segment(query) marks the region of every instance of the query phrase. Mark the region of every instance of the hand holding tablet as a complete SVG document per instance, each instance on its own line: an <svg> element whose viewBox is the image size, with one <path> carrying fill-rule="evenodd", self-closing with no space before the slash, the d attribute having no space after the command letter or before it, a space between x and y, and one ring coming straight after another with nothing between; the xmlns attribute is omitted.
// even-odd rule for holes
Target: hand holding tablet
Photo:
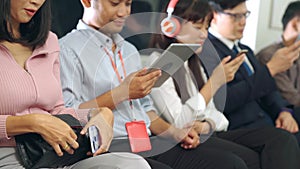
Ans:
<svg viewBox="0 0 300 169"><path fill-rule="evenodd" d="M185 61L186 61L194 54L197 49L201 47L201 45L199 44L190 44L176 43L172 43L161 55L161 56L154 61L149 67L149 72L159 69L162 70L162 74L155 84L154 87L159 87L171 76L183 65Z"/></svg>

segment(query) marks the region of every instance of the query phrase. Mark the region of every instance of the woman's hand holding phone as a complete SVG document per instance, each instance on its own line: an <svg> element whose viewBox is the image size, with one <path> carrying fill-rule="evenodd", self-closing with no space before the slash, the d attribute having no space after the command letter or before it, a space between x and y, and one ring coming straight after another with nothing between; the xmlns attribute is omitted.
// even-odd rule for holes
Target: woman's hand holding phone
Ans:
<svg viewBox="0 0 300 169"><path fill-rule="evenodd" d="M89 121L82 130L81 133L81 134L85 134L87 133L89 129L93 129L93 126L97 128L97 130L94 130L93 133L95 132L99 132L99 141L101 140L101 142L99 142L100 147L101 148L97 149L93 155L94 156L107 152L110 146L113 136L113 125L114 119L113 114L111 110L107 108L99 108L97 109L91 109L89 115L90 113L90 119Z"/></svg>

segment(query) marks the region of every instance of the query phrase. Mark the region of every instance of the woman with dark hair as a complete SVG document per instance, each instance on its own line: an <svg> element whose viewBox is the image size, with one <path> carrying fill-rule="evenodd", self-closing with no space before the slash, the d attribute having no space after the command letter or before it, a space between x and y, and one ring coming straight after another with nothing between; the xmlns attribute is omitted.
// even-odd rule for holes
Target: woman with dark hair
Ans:
<svg viewBox="0 0 300 169"><path fill-rule="evenodd" d="M204 134L208 135L211 130L215 129L217 131L199 147L212 147L215 151L219 152L232 154L246 164L248 168L260 168L265 169L278 168L299 168L299 162L296 161L299 156L299 150L295 138L290 134L280 129L270 128L246 129L227 131L229 123L225 116L215 107L212 98L218 89L227 82L233 80L235 73L242 63L244 59L244 54L237 56L228 56L224 58L214 70L208 80L203 66L212 66L210 65L204 65L201 60L206 58L200 58L196 55L201 53L201 47L180 69L159 88L153 89L151 95L155 104L166 120L178 127L182 127L193 126L200 136L200 141ZM158 48L164 50L172 43L201 44L205 47L209 46L207 40L204 44L208 34L207 30L211 19L211 11L209 7L201 4L201 0L187 0L178 2L174 10L173 15L182 19L180 31L176 36L172 37L164 35L154 35L151 43L152 47ZM210 48L212 56L214 49ZM213 57L209 55L202 55L205 57ZM158 57L159 53L153 53ZM234 58L230 61L230 57Z"/></svg>
<svg viewBox="0 0 300 169"><path fill-rule="evenodd" d="M59 54L59 47L57 37L49 31L51 19L49 1L45 0L0 0L0 7L1 11L0 16L0 70L0 134L0 168L19 169L24 168L16 152L16 148L15 136L27 133L36 133L42 136L43 139L51 145L58 156L63 156L64 153L73 154L79 146L77 136L71 128L63 121L53 116L59 114L69 114L79 119L87 121L88 110L82 110L77 115L75 110L65 108L62 96L62 90L60 85ZM86 133L88 127L92 125L96 126L101 132L102 146L92 155L96 156L78 162L71 166L66 166L66 168L102 168L106 169L111 168L150 168L146 161L139 156L129 153L111 153L101 154L107 151L112 139L113 115L109 109L105 108L101 108L90 114L90 119L81 132L82 134Z"/></svg>
<svg viewBox="0 0 300 169"><path fill-rule="evenodd" d="M48 37L49 32L51 23L51 19L50 2L46 1L45 2L38 11L31 11L28 8L28 12L32 12L35 16L27 22L26 18L20 14L16 13L15 15L21 15L19 16L13 16L13 13L11 13L11 8L18 8L18 4L22 2L15 1L19 3L14 3L14 1L7 0L3 0L0 5L1 12L0 17L0 23L4 24L4 23L8 24L6 26L2 25L0 28L0 41L6 41L14 43L19 43L25 46L42 46L46 41ZM19 25L19 30L14 30L15 27L14 22L14 17L24 17L21 21Z"/></svg>

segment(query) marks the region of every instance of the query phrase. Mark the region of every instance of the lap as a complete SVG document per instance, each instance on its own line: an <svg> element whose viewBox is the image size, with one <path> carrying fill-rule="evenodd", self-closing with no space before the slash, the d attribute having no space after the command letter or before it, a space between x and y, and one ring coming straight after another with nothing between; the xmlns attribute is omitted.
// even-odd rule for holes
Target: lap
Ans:
<svg viewBox="0 0 300 169"><path fill-rule="evenodd" d="M151 157L156 160L164 163L170 166L175 169L183 169L187 168L192 169L204 168L209 169L232 169L237 168L242 169L246 169L247 167L245 163L241 158L234 154L228 151L224 151L220 149L208 146L203 144L194 149L186 150L178 145L174 147L168 151L159 155Z"/></svg>
<svg viewBox="0 0 300 169"><path fill-rule="evenodd" d="M266 144L271 144L272 141L273 146L278 145L276 146L281 146L281 144L289 142L295 140L294 136L288 132L281 129L278 129L274 127L264 127L262 128L245 129L241 129L231 130L226 132L222 132L216 133L217 137L234 142L241 145L251 148L252 150L256 150L258 152L262 150L262 148L264 148ZM276 142L277 144L280 140L280 144L277 145Z"/></svg>
<svg viewBox="0 0 300 169"><path fill-rule="evenodd" d="M66 169L83 169L81 168L90 169L99 169L97 168L106 169L121 169L119 168L126 169L142 169L140 168L150 169L150 167L146 160L140 156L131 153L127 153L123 152L124 153L109 153L94 157L89 158L78 162L70 167L66 167Z"/></svg>
<svg viewBox="0 0 300 169"><path fill-rule="evenodd" d="M266 128L244 129L238 129L230 131L218 133L217 134L218 137L244 146L249 148L257 152L260 156L260 160L262 168L292 169L299 167L299 147L296 139L294 135L284 130L273 127L264 127Z"/></svg>
<svg viewBox="0 0 300 169"><path fill-rule="evenodd" d="M106 169L120 169L118 168L127 169L142 169L140 168L150 169L150 167L146 160L144 159L140 156L130 153L109 153L105 154L94 157L89 158L78 162L71 166L67 166L62 169L99 169L97 168ZM17 157L15 148L13 147L3 147L5 148L0 148L0 168L3 169L25 169L21 164Z"/></svg>
<svg viewBox="0 0 300 169"><path fill-rule="evenodd" d="M236 143L231 141L216 137L217 136L212 136L211 138L201 145L204 147L206 147L210 149L214 149L217 151L229 153L231 153L237 156L243 160L246 164L249 169L256 169L260 168L260 157L259 153L255 152L255 151L245 146Z"/></svg>
<svg viewBox="0 0 300 169"><path fill-rule="evenodd" d="M220 167L225 169L230 169L235 167L233 166L240 166L238 168L246 168L246 163L249 164L259 165L259 158L257 153L246 147L232 143L228 141L215 138L210 138L204 143L195 149L190 150L186 150L181 147L173 142L165 139L151 138L152 150L147 152L139 153L145 157L148 157L172 167L173 168L188 168L192 169L197 168L202 168L206 165L206 168L219 169ZM130 152L130 148L128 140L124 139L125 140L113 140L110 151L125 151ZM241 153L243 158L239 156ZM219 167L219 165L223 163L223 165ZM238 153L232 153L234 152L240 152Z"/></svg>

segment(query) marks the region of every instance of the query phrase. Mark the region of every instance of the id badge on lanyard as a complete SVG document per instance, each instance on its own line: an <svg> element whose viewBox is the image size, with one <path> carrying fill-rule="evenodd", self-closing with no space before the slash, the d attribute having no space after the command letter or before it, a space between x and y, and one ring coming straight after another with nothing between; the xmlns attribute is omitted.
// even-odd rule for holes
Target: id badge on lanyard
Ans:
<svg viewBox="0 0 300 169"><path fill-rule="evenodd" d="M141 120L138 121L136 120L134 110L133 112L134 107L131 99L129 99L129 105L131 109L131 115L132 121L125 124L125 127L127 132L130 145L131 149L132 152L136 153L151 150L152 147L151 144L149 136L147 132L145 121ZM123 81L117 68L116 64L106 48L104 48L104 49L106 53L109 57L111 62L111 64L117 76L120 83ZM123 72L125 77L126 77L126 72L122 55L119 49L118 54L119 58L121 62Z"/></svg>

